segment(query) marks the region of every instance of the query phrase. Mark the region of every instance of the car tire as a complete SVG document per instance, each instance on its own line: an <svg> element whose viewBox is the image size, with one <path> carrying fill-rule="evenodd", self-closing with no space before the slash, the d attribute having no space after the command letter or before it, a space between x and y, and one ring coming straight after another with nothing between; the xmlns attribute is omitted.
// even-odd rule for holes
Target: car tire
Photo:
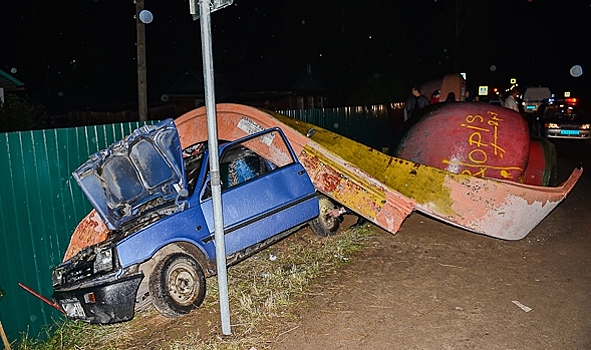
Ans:
<svg viewBox="0 0 591 350"><path fill-rule="evenodd" d="M310 223L311 229L316 236L322 237L326 237L334 235L338 232L339 227L340 223L339 219L328 214L329 211L336 208L335 204L326 196L320 195L318 199L319 199L319 214L317 218L313 219Z"/></svg>
<svg viewBox="0 0 591 350"><path fill-rule="evenodd" d="M171 318L183 316L187 314L201 305L205 297L206 287L206 283L203 270L196 260L190 256L182 253L174 253L161 260L156 266L150 278L149 287L153 305L158 312L164 316Z"/></svg>

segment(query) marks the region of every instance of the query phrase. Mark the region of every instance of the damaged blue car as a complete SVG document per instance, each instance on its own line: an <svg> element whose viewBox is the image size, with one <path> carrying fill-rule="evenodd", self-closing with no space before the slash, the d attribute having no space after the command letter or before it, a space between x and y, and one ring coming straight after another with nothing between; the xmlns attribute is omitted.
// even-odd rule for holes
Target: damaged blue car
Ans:
<svg viewBox="0 0 591 350"><path fill-rule="evenodd" d="M124 139L93 155L72 174L109 231L107 239L100 243L87 247L59 265L52 271L53 299L69 318L92 323L113 323L133 319L135 311L151 305L167 318L181 316L200 306L205 298L207 277L216 274L215 240L208 143L204 142L182 149L174 121L169 119L152 126L143 126ZM317 192L282 131L277 127L235 140L220 140L219 152L224 230L228 265L236 263L308 224L317 235L324 236L334 234L338 228L338 222L319 217L320 206L332 206L331 202Z"/></svg>

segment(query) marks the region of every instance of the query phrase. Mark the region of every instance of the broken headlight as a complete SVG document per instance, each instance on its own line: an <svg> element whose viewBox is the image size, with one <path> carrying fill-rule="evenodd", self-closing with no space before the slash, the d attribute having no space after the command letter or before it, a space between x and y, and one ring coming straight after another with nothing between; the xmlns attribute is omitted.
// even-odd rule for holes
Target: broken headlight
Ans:
<svg viewBox="0 0 591 350"><path fill-rule="evenodd" d="M52 284L54 287L62 284L63 283L62 278L65 271L65 269L64 268L56 267L52 272Z"/></svg>
<svg viewBox="0 0 591 350"><path fill-rule="evenodd" d="M113 253L112 248L109 247L98 251L93 265L93 271L94 273L111 271L113 268Z"/></svg>

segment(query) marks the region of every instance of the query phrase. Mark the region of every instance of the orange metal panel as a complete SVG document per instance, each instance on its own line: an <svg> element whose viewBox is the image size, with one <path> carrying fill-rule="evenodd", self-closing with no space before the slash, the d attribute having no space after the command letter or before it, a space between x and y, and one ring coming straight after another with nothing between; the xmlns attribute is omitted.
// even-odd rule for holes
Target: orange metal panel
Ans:
<svg viewBox="0 0 591 350"><path fill-rule="evenodd" d="M77 226L70 240L70 243L64 255L63 262L74 256L78 252L85 247L90 246L105 240L109 231L97 212L93 209L85 218L83 218Z"/></svg>

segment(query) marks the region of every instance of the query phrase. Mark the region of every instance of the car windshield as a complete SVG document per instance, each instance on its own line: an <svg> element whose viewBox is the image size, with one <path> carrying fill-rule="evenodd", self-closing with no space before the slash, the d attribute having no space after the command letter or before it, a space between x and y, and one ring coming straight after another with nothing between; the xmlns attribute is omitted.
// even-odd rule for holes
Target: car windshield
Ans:
<svg viewBox="0 0 591 350"><path fill-rule="evenodd" d="M188 147L183 150L183 157L185 165L185 171L187 178L187 185L189 193L193 193L196 183L195 183L201 168L204 153L207 149L208 143L206 142L202 142Z"/></svg>
<svg viewBox="0 0 591 350"><path fill-rule="evenodd" d="M187 179L187 188L190 194L192 194L195 188L197 179L199 175L203 160L204 153L208 148L208 141L202 141L204 142L197 143L188 147L183 150L183 158L185 166L185 172ZM217 145L222 146L230 141L224 140L219 140Z"/></svg>
<svg viewBox="0 0 591 350"><path fill-rule="evenodd" d="M577 121L585 119L585 118L580 110L577 106L563 105L552 105L545 108L544 117L547 119L559 120L570 121Z"/></svg>

